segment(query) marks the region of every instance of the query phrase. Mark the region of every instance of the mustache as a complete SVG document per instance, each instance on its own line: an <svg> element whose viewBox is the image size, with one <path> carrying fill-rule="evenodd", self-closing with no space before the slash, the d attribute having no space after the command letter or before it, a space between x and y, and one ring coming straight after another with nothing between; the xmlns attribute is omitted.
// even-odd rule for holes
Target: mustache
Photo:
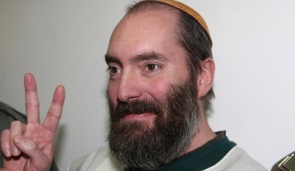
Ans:
<svg viewBox="0 0 295 171"><path fill-rule="evenodd" d="M116 117L124 118L126 115L133 114L152 113L153 113L156 115L158 115L162 113L162 109L161 104L155 101L143 100L136 100L127 103L119 102L116 107L115 112Z"/></svg>

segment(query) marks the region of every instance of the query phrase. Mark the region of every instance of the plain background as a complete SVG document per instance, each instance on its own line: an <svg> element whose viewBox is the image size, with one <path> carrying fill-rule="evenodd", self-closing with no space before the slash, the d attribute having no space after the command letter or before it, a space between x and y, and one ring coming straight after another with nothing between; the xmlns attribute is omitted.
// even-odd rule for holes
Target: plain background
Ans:
<svg viewBox="0 0 295 171"><path fill-rule="evenodd" d="M60 170L66 170L68 163L89 153L99 147L107 144L106 140L108 129L108 114L105 96L108 76L106 71L107 67L104 61L104 57L112 30L124 14L127 5L133 2L129 0L4 0L0 0L0 100L7 103L24 112L24 98L23 77L26 72L33 72L37 80L41 107L41 114L43 119L50 104L54 89L59 84L63 84L66 88L66 101L56 140L55 156ZM295 110L294 100L295 96L295 47L295 0L289 0L198 0L182 0L201 13L207 22L214 42L213 49L214 58L216 63L216 71L214 88L216 97L213 103L214 108L209 121L215 131L222 130L227 130L227 135L254 158L270 170L274 163L285 155L295 150L295 138L294 134Z"/></svg>

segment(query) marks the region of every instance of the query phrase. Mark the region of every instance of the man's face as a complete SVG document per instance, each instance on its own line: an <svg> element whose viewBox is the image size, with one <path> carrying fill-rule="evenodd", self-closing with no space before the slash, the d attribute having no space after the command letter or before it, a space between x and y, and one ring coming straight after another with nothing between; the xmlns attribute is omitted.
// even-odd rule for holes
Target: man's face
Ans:
<svg viewBox="0 0 295 171"><path fill-rule="evenodd" d="M106 56L106 60L109 68L110 76L108 88L108 93L110 100L116 107L119 101L125 103L136 100L152 100L160 102L166 99L166 95L171 85L175 85L183 83L187 80L189 74L186 63L186 54L184 49L176 42L177 36L175 32L176 29L177 15L169 11L161 10L132 14L124 18L115 29L111 38ZM123 118L122 122L132 122L139 121L153 127L153 122L156 117L154 113L145 113L141 115L133 115L132 113Z"/></svg>
<svg viewBox="0 0 295 171"><path fill-rule="evenodd" d="M189 142L192 135L195 131L198 117L197 92L195 83L188 82L189 76L186 61L186 55L185 51L177 42L177 37L176 33L177 25L177 14L166 10L156 10L146 12L131 14L124 18L116 28L112 35L106 57L106 61L109 67L110 75L108 90L111 118L111 128L109 138L111 150L121 161L128 165L150 169L164 163L171 161ZM156 162L148 166L140 166L151 160Z"/></svg>

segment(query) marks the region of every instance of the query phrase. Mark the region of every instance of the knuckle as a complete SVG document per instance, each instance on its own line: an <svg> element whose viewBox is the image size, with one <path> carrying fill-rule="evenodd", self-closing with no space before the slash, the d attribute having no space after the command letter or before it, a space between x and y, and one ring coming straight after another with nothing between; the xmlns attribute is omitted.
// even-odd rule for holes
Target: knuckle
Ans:
<svg viewBox="0 0 295 171"><path fill-rule="evenodd" d="M2 136L1 140L5 137L9 135L10 134L10 130L8 129L4 129L1 134L1 138Z"/></svg>
<svg viewBox="0 0 295 171"><path fill-rule="evenodd" d="M18 127L22 125L23 124L19 121L14 121L11 123L11 127Z"/></svg>
<svg viewBox="0 0 295 171"><path fill-rule="evenodd" d="M1 143L2 143L6 142L10 140L10 130L6 129L4 130L3 130L1 134L1 138L0 139L1 139Z"/></svg>
<svg viewBox="0 0 295 171"><path fill-rule="evenodd" d="M47 115L49 117L56 119L61 119L61 116L60 116L56 114L58 112L55 112L49 111Z"/></svg>
<svg viewBox="0 0 295 171"><path fill-rule="evenodd" d="M35 102L27 102L26 104L26 108L29 109L34 109L39 108L39 103Z"/></svg>
<svg viewBox="0 0 295 171"><path fill-rule="evenodd" d="M36 144L31 141L27 139L26 138L23 142L23 144L25 144L27 148L27 150L32 151L36 151L37 149L37 148Z"/></svg>

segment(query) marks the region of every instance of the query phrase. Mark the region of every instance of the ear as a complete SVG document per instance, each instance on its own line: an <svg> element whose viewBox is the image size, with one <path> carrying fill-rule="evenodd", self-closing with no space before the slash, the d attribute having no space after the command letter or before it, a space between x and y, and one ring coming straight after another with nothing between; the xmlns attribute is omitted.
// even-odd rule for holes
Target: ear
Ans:
<svg viewBox="0 0 295 171"><path fill-rule="evenodd" d="M212 88L213 84L215 68L215 62L214 64L213 58L210 57L201 62L201 67L197 82L198 92L198 99L199 99L206 95L211 88Z"/></svg>

